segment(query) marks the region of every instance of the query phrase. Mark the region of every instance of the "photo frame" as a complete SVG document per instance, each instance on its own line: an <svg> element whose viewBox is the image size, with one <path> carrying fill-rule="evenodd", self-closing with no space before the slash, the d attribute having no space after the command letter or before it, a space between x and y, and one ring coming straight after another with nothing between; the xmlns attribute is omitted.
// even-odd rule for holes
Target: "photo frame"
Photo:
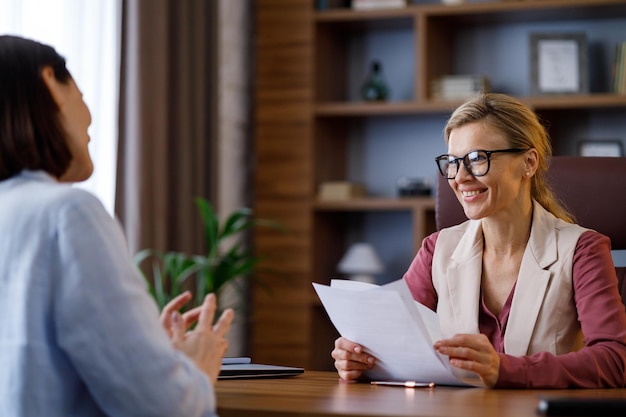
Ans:
<svg viewBox="0 0 626 417"><path fill-rule="evenodd" d="M598 141L583 141L579 142L579 156L600 157L620 157L624 156L622 142L618 140L602 140Z"/></svg>
<svg viewBox="0 0 626 417"><path fill-rule="evenodd" d="M587 38L585 33L530 33L531 90L533 95L566 94L581 94L589 92Z"/></svg>

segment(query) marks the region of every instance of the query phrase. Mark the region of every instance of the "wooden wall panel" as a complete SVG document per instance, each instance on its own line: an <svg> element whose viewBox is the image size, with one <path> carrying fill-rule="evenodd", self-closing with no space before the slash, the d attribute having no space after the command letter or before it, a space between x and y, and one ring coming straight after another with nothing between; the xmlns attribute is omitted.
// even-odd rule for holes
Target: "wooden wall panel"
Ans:
<svg viewBox="0 0 626 417"><path fill-rule="evenodd" d="M311 209L313 164L312 149L312 54L313 2L309 0L259 0L257 3L255 93L255 191L254 208L256 217L275 220L283 226L283 231L259 229L253 234L255 253L263 259L253 287L250 354L255 362L308 367L311 362L311 242L312 226Z"/></svg>

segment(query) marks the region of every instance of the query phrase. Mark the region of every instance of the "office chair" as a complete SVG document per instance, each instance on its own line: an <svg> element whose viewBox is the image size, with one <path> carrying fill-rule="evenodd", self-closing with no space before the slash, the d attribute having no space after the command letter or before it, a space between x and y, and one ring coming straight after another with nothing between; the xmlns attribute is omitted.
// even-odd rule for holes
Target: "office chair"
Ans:
<svg viewBox="0 0 626 417"><path fill-rule="evenodd" d="M598 157L577 157L561 156L552 158L548 172L548 180L560 201L575 215L577 223L584 227L595 230L609 237L613 250L626 250L626 158ZM437 175L435 216L438 230L461 223L467 219L459 202L445 179L441 175ZM626 266L620 265L615 267L618 277L618 284L623 304L626 306Z"/></svg>

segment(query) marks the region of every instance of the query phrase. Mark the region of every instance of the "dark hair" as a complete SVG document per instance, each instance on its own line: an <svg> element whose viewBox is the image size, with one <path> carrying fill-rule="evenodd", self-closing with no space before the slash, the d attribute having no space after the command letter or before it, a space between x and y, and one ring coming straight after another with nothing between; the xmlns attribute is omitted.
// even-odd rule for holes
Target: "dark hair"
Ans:
<svg viewBox="0 0 626 417"><path fill-rule="evenodd" d="M506 137L510 147L528 149L533 148L537 150L539 164L531 183L531 197L538 201L543 207L557 217L571 223L575 220L573 215L560 204L547 182L546 177L549 161L552 155L552 149L548 133L540 122L535 113L518 100L507 95L492 93L488 93L479 95L463 104L454 111L447 123L444 130L445 139L448 144L451 131L456 128L472 122L481 121L501 131Z"/></svg>
<svg viewBox="0 0 626 417"><path fill-rule="evenodd" d="M72 156L67 144L67 135L60 122L59 109L42 77L42 69L48 65L53 69L55 78L60 82L66 83L72 78L65 65L65 59L51 47L32 40L6 35L0 37L0 181L11 177L24 169L43 170L58 178L66 171L69 166Z"/></svg>

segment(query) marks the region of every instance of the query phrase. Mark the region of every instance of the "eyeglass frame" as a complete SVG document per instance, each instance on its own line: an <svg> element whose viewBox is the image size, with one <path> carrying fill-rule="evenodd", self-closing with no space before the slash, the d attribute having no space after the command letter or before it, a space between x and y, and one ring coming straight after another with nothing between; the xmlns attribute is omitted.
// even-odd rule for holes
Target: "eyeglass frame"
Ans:
<svg viewBox="0 0 626 417"><path fill-rule="evenodd" d="M486 175L490 169L491 155L495 153L518 153L530 150L523 148L507 148L509 149L489 150L480 149L472 150L462 157L454 157L454 155L446 154L439 155L435 159L436 164L441 175L445 178L449 180L455 179L460 167L459 161L462 161L464 166L469 174L475 177L481 177ZM487 168L485 172L477 175L472 172L470 165L466 159L470 154L475 152L484 152L487 157ZM449 177L447 173L444 173L439 161L444 160L449 164L456 164L457 168L455 175L453 177ZM450 159L450 155L455 158Z"/></svg>

